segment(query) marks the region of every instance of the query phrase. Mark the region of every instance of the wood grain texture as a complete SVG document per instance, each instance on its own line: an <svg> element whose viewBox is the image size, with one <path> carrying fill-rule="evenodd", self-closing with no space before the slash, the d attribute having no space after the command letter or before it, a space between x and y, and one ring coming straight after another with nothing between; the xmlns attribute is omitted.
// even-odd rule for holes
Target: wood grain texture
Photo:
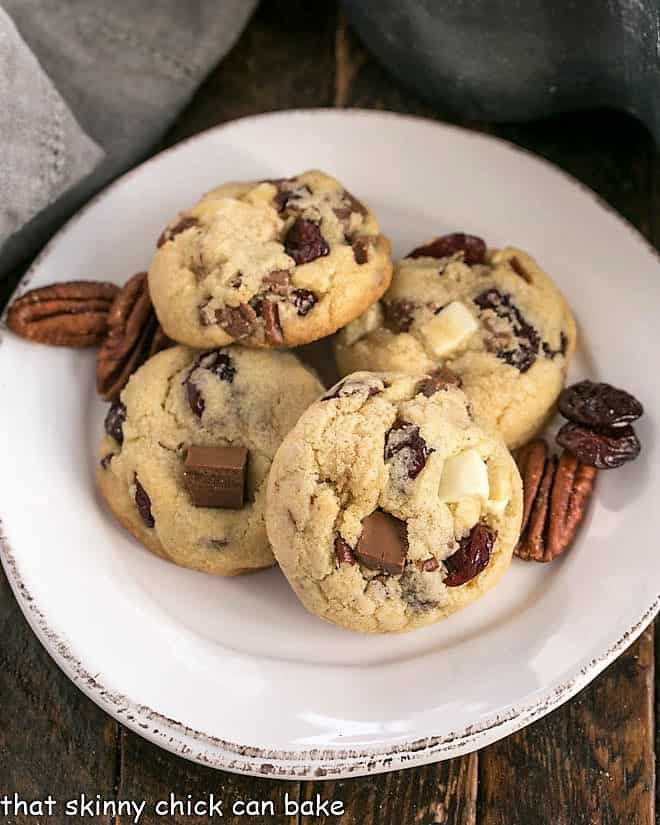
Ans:
<svg viewBox="0 0 660 825"><path fill-rule="evenodd" d="M655 776L653 730L653 629L649 628L601 677L575 699L535 724L480 752L479 801L479 825L525 825L547 823L556 825L652 825L654 817Z"/></svg>
<svg viewBox="0 0 660 825"><path fill-rule="evenodd" d="M165 145L170 145L211 126L244 116L281 109L333 106L335 65L334 48L336 21L335 3L324 0L315 0L314 4L301 0L272 0L263 3L234 48L200 88L189 107L184 111L165 138Z"/></svg>
<svg viewBox="0 0 660 825"><path fill-rule="evenodd" d="M476 825L477 774L478 756L474 754L432 765L375 776L334 782L303 782L302 799L313 799L316 794L321 794L324 798L341 800L344 804L345 814L340 818L323 816L313 821L318 825L377 825L467 825Z"/></svg>
<svg viewBox="0 0 660 825"><path fill-rule="evenodd" d="M199 825L203 823L221 821L216 817L187 815L186 810L176 809L173 815L158 815L156 806L159 801L168 801L171 794L185 804L188 799L208 801L211 795L223 802L223 824L238 825L263 821L273 825L296 825L298 817L284 815L284 793L297 800L300 794L300 785L295 782L277 781L230 774L193 764L152 745L129 731L122 730L121 743L121 757L117 794L120 799L143 799L149 802L141 821L142 825L161 825L166 822L170 825ZM253 817L232 812L233 805L241 800L247 804L251 799L260 802L272 801L276 814ZM120 817L115 825L130 825L131 817Z"/></svg>
<svg viewBox="0 0 660 825"><path fill-rule="evenodd" d="M93 797L98 793L110 799L114 797L118 734L118 725L84 696L55 665L29 628L10 590L4 572L0 569L0 729L0 795L18 793L23 800L44 799L50 792L61 804L48 820L49 825L60 825L72 821L64 815L63 804L83 793ZM11 822L17 825L32 825L39 819L28 814L5 819L0 811L0 822Z"/></svg>

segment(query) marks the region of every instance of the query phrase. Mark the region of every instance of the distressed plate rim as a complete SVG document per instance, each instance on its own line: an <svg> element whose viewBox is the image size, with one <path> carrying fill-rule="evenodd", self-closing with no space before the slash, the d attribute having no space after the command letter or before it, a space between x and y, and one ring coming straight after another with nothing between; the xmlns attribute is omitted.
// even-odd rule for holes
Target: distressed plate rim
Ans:
<svg viewBox="0 0 660 825"><path fill-rule="evenodd" d="M189 727L119 693L111 691L88 671L69 646L50 626L22 576L18 560L6 536L0 512L0 557L11 588L30 627L55 662L70 680L95 703L120 723L147 740L179 756L216 769L256 776L295 780L306 778L331 779L372 774L429 763L465 754L496 741L541 718L571 698L596 677L644 631L660 610L660 594L641 609L635 621L605 650L556 686L541 690L535 701L513 708L507 714L489 716L480 725L471 725L441 736L430 736L387 747L287 750L274 750L228 741ZM207 135L250 121L331 114L336 117L405 120L434 126L440 130L456 132L466 139L498 144L541 164L587 195L594 203L614 216L637 243L641 242L660 264L660 255L632 224L585 184L544 158L507 140L427 118L393 112L362 109L315 108L286 110L246 116L204 130L162 151L125 173L99 192L63 225L36 257L16 287L7 305L28 288L33 276L63 234L84 215L134 174L180 148L204 139ZM0 324L6 330L6 306Z"/></svg>

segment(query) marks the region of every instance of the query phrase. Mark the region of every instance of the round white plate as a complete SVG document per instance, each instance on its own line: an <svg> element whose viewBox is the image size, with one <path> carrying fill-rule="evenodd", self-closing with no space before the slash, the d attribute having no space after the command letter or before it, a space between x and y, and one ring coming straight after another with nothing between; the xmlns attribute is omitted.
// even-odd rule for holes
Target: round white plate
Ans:
<svg viewBox="0 0 660 825"><path fill-rule="evenodd" d="M69 677L99 705L138 734L185 757L231 771L281 777L335 777L371 773L444 759L484 746L543 715L582 688L639 634L657 611L660 571L655 514L660 494L657 418L660 390L653 364L660 349L660 267L657 257L638 234L576 182L547 163L498 140L419 119L375 112L318 110L272 114L242 120L204 133L154 158L109 187L61 231L33 265L20 289L70 279L107 279L121 283L133 272L147 267L161 229L174 214L212 186L225 180L286 176L313 166L330 171L374 208L398 256L435 234L461 229L482 236L493 246L512 242L532 251L559 283L575 310L583 337L572 377L587 375L626 387L643 399L648 413L637 428L645 449L637 462L599 477L597 495L576 544L563 560L547 566L515 561L498 587L475 605L437 625L405 635L373 638L341 630L305 613L277 570L226 581L178 568L147 553L110 518L94 492L93 475L105 407L94 394L94 353L36 347L5 331L0 349L1 435L0 508L4 531L3 564L23 611L43 644Z"/></svg>

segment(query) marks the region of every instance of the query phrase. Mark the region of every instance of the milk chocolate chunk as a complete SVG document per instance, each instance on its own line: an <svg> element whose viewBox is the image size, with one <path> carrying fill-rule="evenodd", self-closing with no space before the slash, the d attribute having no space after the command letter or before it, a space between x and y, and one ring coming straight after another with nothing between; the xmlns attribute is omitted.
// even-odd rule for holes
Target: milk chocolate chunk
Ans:
<svg viewBox="0 0 660 825"><path fill-rule="evenodd" d="M428 373L417 386L416 392L421 393L426 397L430 397L440 390L445 389L449 386L456 386L460 388L462 385L462 379L448 367L442 366Z"/></svg>
<svg viewBox="0 0 660 825"><path fill-rule="evenodd" d="M377 510L362 520L362 532L358 540L354 554L361 564L371 569L379 569L391 574L396 575L403 573L408 547L407 530L406 523L381 510Z"/></svg>
<svg viewBox="0 0 660 825"><path fill-rule="evenodd" d="M228 509L240 509L244 503L248 449L243 447L190 446L188 450L184 466L184 482L195 506Z"/></svg>

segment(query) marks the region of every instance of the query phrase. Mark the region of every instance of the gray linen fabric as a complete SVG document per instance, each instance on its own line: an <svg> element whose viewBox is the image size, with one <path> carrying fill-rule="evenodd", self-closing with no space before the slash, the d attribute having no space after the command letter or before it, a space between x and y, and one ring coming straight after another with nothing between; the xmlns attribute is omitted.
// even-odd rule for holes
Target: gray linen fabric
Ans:
<svg viewBox="0 0 660 825"><path fill-rule="evenodd" d="M255 0L31 0L0 0L0 259L0 274L33 253L74 209L103 184L144 156L186 103L208 72L233 45L257 4Z"/></svg>

